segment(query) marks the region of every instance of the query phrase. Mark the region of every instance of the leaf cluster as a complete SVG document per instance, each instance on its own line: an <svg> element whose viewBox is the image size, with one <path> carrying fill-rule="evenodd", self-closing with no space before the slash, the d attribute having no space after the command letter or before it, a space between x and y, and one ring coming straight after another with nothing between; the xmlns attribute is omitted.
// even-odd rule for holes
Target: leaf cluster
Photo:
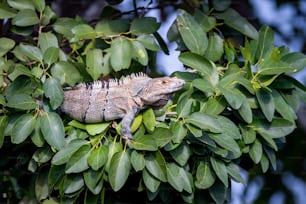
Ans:
<svg viewBox="0 0 306 204"><path fill-rule="evenodd" d="M180 51L179 60L186 68L186 72L175 72L176 77L186 80L186 86L173 100L160 110L147 109L135 118L132 125L133 141L128 145L122 137L120 120L95 124L83 124L65 117L57 111L63 100L63 86L73 86L80 82L88 82L108 76L120 76L125 73L138 72L146 67L153 70L156 52L161 50L167 53L168 49L158 31L160 25L154 17L128 18L121 17L113 19L103 18L93 25L89 24L79 17L73 18L58 18L49 6L42 0L8 0L0 4L0 19L6 19L11 27L9 31L23 39L18 41L8 37L0 37L0 82L1 86L0 101L1 108L0 119L0 147L8 145L19 146L30 144L35 146L34 151L25 162L27 169L33 173L32 192L26 197L33 202L56 203L91 203L125 201L125 193L135 192L147 201L199 203L213 202L223 203L229 200L230 180L245 183L240 172L242 158L247 157L264 172L276 168L276 152L285 141L285 137L294 130L300 91L305 91L305 87L288 75L306 67L306 58L302 53L290 52L286 47L275 47L272 29L265 25L258 31L244 18L230 7L229 1L213 1L212 8L205 4L195 5L195 12L189 13L185 10L178 10L177 17L169 29L167 36L169 41L176 42ZM224 27L232 29L245 39L241 42L233 41L220 31ZM0 175L0 181L6 181L9 177Z"/></svg>

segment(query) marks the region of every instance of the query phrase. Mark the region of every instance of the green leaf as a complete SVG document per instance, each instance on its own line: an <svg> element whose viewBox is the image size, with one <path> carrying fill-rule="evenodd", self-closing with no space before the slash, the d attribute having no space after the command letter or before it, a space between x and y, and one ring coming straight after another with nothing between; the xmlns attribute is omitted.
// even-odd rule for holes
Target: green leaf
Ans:
<svg viewBox="0 0 306 204"><path fill-rule="evenodd" d="M121 189L125 183L129 175L131 167L130 159L128 153L124 151L120 152L115 153L111 160L109 174L109 181L112 188L115 192Z"/></svg>
<svg viewBox="0 0 306 204"><path fill-rule="evenodd" d="M169 129L165 128L159 127L157 128L156 128L154 132L151 135L150 133L150 138L153 139L158 147L163 147L168 143L169 143L173 136L172 132Z"/></svg>
<svg viewBox="0 0 306 204"><path fill-rule="evenodd" d="M251 128L247 126L240 125L240 128L243 140L245 144L250 144L254 142L256 138L256 132Z"/></svg>
<svg viewBox="0 0 306 204"><path fill-rule="evenodd" d="M257 138L254 143L250 146L249 154L251 158L254 162L256 164L258 164L260 161L262 157L263 151L262 145L260 141Z"/></svg>
<svg viewBox="0 0 306 204"><path fill-rule="evenodd" d="M101 145L101 146L91 151L90 156L88 158L88 163L89 165L92 169L97 171L99 169L104 165L106 164L109 148L105 145Z"/></svg>
<svg viewBox="0 0 306 204"><path fill-rule="evenodd" d="M225 203L226 199L228 201L230 201L229 194L231 193L229 192L227 187L222 184L224 183L216 181L212 187L208 189L209 191L210 196L211 196L216 204L221 204Z"/></svg>
<svg viewBox="0 0 306 204"><path fill-rule="evenodd" d="M86 24L81 24L72 28L71 32L75 35L74 36L73 42L74 40L77 41L87 39L92 39L96 37L97 35L97 33L90 25Z"/></svg>
<svg viewBox="0 0 306 204"><path fill-rule="evenodd" d="M50 47L46 49L43 55L43 59L46 64L48 64L49 67L51 63L52 64L58 61L59 55L59 50L60 52L59 48L55 47Z"/></svg>
<svg viewBox="0 0 306 204"><path fill-rule="evenodd" d="M257 99L261 109L266 118L269 122L271 122L274 116L275 109L275 105L273 97L270 91L265 88L255 89L256 97Z"/></svg>
<svg viewBox="0 0 306 204"><path fill-rule="evenodd" d="M78 25L78 23L75 19L69 18L58 18L56 22L54 23L53 28L56 32L64 35L68 37L73 37L72 28L73 28Z"/></svg>
<svg viewBox="0 0 306 204"><path fill-rule="evenodd" d="M48 196L50 194L51 190L48 185L48 172L46 171L40 171L35 180L35 194L36 198L40 201L45 200Z"/></svg>
<svg viewBox="0 0 306 204"><path fill-rule="evenodd" d="M136 172L139 171L143 170L145 167L145 161L144 154L142 154L139 152L135 150L133 150L131 154L131 163Z"/></svg>
<svg viewBox="0 0 306 204"><path fill-rule="evenodd" d="M206 50L204 55L207 59L215 62L215 61L219 60L222 56L224 52L223 39L218 35L214 32L209 35L208 46L208 48Z"/></svg>
<svg viewBox="0 0 306 204"><path fill-rule="evenodd" d="M279 138L284 137L290 134L296 127L296 126L293 122L280 118L274 118L271 123L266 122L263 120L254 120L252 124L249 125L249 126L254 128L259 134L271 137L272 138Z"/></svg>
<svg viewBox="0 0 306 204"><path fill-rule="evenodd" d="M180 166L184 166L185 165L192 154L192 150L190 148L188 144L184 143L183 142L180 146L175 149L171 151L170 152L170 153L172 157Z"/></svg>
<svg viewBox="0 0 306 204"><path fill-rule="evenodd" d="M137 41L141 43L146 49L154 51L159 51L160 49L160 48L155 41L154 37L150 35L141 35L137 37Z"/></svg>
<svg viewBox="0 0 306 204"><path fill-rule="evenodd" d="M236 141L230 136L226 134L222 133L220 134L208 134L211 139L212 139L219 145L227 150L231 151L232 152L236 155L241 155L241 152L239 147Z"/></svg>
<svg viewBox="0 0 306 204"><path fill-rule="evenodd" d="M37 11L42 12L45 8L45 0L32 0L32 1L34 5L37 10Z"/></svg>
<svg viewBox="0 0 306 204"><path fill-rule="evenodd" d="M35 127L36 117L30 114L24 114L17 119L14 125L12 130L11 139L12 143L16 144L20 144L21 143L31 134Z"/></svg>
<svg viewBox="0 0 306 204"><path fill-rule="evenodd" d="M16 10L15 10L10 7L5 3L0 3L0 19L9 19L15 16L16 14Z"/></svg>
<svg viewBox="0 0 306 204"><path fill-rule="evenodd" d="M110 122L106 122L102 123L88 124L87 125L86 123L85 128L88 133L93 136L99 134L103 132L109 128Z"/></svg>
<svg viewBox="0 0 306 204"><path fill-rule="evenodd" d="M16 95L10 96L7 100L7 106L13 108L14 108L22 110L29 110L34 109L38 106L37 105L34 100L30 95L24 94L14 94Z"/></svg>
<svg viewBox="0 0 306 204"><path fill-rule="evenodd" d="M169 183L173 188L179 192L182 192L183 190L183 184L181 179L177 179L180 178L181 178L180 175L180 167L179 167L174 163L171 162L166 164L167 174L167 179Z"/></svg>
<svg viewBox="0 0 306 204"><path fill-rule="evenodd" d="M87 71L93 79L93 80L97 80L100 76L102 73L102 69L103 69L102 65L103 61L102 50L98 49L91 49L93 50L89 50L86 55L86 64L87 68L86 69Z"/></svg>
<svg viewBox="0 0 306 204"><path fill-rule="evenodd" d="M64 180L62 186L63 189L65 194L70 194L76 192L81 189L84 185L85 184L83 178L82 174L70 174L72 175L67 175Z"/></svg>
<svg viewBox="0 0 306 204"><path fill-rule="evenodd" d="M1 43L0 52L0 57L4 56L4 55L12 49L15 45L15 41L9 38L3 37L1 38L0 39L0 45Z"/></svg>
<svg viewBox="0 0 306 204"><path fill-rule="evenodd" d="M203 129L201 130L206 130L210 131L214 133L220 133L222 132L222 128L220 123L218 122L217 117L207 114L198 112L194 112L196 113L192 113L189 117L186 118L186 122L196 126L197 127Z"/></svg>
<svg viewBox="0 0 306 204"><path fill-rule="evenodd" d="M53 47L58 48L59 46L58 47L58 42L57 38L53 33L49 32L44 32L40 34L38 40L39 45L41 49L42 53L46 53L45 52L48 48Z"/></svg>
<svg viewBox="0 0 306 204"><path fill-rule="evenodd" d="M246 187L246 183L245 181L241 175L241 172L239 166L232 162L231 162L226 165L226 166L228 174L237 182L244 184Z"/></svg>
<svg viewBox="0 0 306 204"><path fill-rule="evenodd" d="M137 150L155 151L158 150L158 145L157 145L155 140L153 139L152 139L151 135L141 135L139 136L134 136L131 144L130 147Z"/></svg>
<svg viewBox="0 0 306 204"><path fill-rule="evenodd" d="M252 122L253 118L253 116L251 108L249 103L247 99L245 97L243 101L243 102L239 109L238 110L239 113L241 117L242 117L245 122L250 123Z"/></svg>
<svg viewBox="0 0 306 204"><path fill-rule="evenodd" d="M200 189L207 189L209 188L214 184L216 177L212 168L208 162L205 162L201 161L197 168L196 175L195 186Z"/></svg>
<svg viewBox="0 0 306 204"><path fill-rule="evenodd" d="M195 12L194 17L196 21L200 24L200 27L205 31L203 32L208 32L212 30L216 25L216 18L212 16L208 16L208 14L205 14L198 9Z"/></svg>
<svg viewBox="0 0 306 204"><path fill-rule="evenodd" d="M214 88L210 81L200 78L198 78L192 81L192 86L200 90L204 93L214 93L215 89L215 86Z"/></svg>
<svg viewBox="0 0 306 204"><path fill-rule="evenodd" d="M132 51L132 46L131 41L123 37L119 37L115 39L111 45L111 54L110 58L111 66L113 67L114 71L120 71L120 70L129 68L129 67L131 63L132 56L131 49Z"/></svg>
<svg viewBox="0 0 306 204"><path fill-rule="evenodd" d="M148 63L148 54L145 48L142 44L143 43L141 43L137 41L131 41L132 45L132 58L139 62L141 65L146 66Z"/></svg>
<svg viewBox="0 0 306 204"><path fill-rule="evenodd" d="M90 169L89 170L83 173L84 180L86 185L91 192L95 195L97 195L101 192L103 185L104 180L100 178L102 178L104 174L104 171L94 171Z"/></svg>
<svg viewBox="0 0 306 204"><path fill-rule="evenodd" d="M258 43L257 44L256 56L257 60L261 60L263 58L267 56L274 47L274 35L272 29L268 26L262 26L259 31Z"/></svg>
<svg viewBox="0 0 306 204"><path fill-rule="evenodd" d="M137 36L147 34L151 34L155 32L159 29L160 25L161 24L156 22L156 18L152 17L144 17L142 18L136 18L131 22L130 31L132 34Z"/></svg>
<svg viewBox="0 0 306 204"><path fill-rule="evenodd" d="M8 116L4 115L2 116L0 116L0 148L2 147L4 140L5 135L4 132L5 134L5 129L6 129L8 122L8 118L9 120Z"/></svg>
<svg viewBox="0 0 306 204"><path fill-rule="evenodd" d="M112 20L108 20L102 19L104 20L99 21L96 26L95 29L97 31L98 35L106 36L117 35L121 33L127 32L129 28L129 23L127 19L120 19Z"/></svg>
<svg viewBox="0 0 306 204"><path fill-rule="evenodd" d="M31 45L20 44L19 46L21 51L22 51L25 56L26 56L31 60L32 60L36 61L41 62L43 58L43 56L39 48L36 47Z"/></svg>
<svg viewBox="0 0 306 204"><path fill-rule="evenodd" d="M212 167L214 170L217 176L223 183L227 188L228 186L228 178L227 169L223 161L220 160L213 157L210 157L210 160Z"/></svg>
<svg viewBox="0 0 306 204"><path fill-rule="evenodd" d="M145 155L146 164L145 165L147 170L156 178L163 182L166 182L167 180L167 176L166 163L164 158L160 151L156 151L155 153L151 153L147 155Z"/></svg>
<svg viewBox="0 0 306 204"><path fill-rule="evenodd" d="M55 165L59 165L64 164L69 161L70 157L81 147L85 145L89 145L87 140L76 139L74 140L73 140L67 144L59 151L54 155L51 162Z"/></svg>
<svg viewBox="0 0 306 204"><path fill-rule="evenodd" d="M217 119L220 124L222 124L223 133L233 138L233 139L237 139L237 140L241 139L241 135L238 128L233 121L224 116L218 116Z"/></svg>
<svg viewBox="0 0 306 204"><path fill-rule="evenodd" d="M82 77L77 68L71 63L63 61L61 61L56 63L52 66L51 71L52 76L57 78L60 80L61 84L65 84L66 82L69 86L73 86L77 83L81 81Z"/></svg>
<svg viewBox="0 0 306 204"><path fill-rule="evenodd" d="M211 115L217 115L221 113L227 107L227 103L223 96L219 96L221 97L211 97L204 103L203 104L200 110L202 111L200 112L204 112Z"/></svg>
<svg viewBox="0 0 306 204"><path fill-rule="evenodd" d="M258 37L258 33L256 29L243 17L236 11L234 9L230 8L228 8L228 9L221 13L214 13L216 16L224 20L224 23L230 27L253 39L257 39Z"/></svg>
<svg viewBox="0 0 306 204"><path fill-rule="evenodd" d="M54 188L55 185L58 184L59 181L62 181L62 179L65 174L64 169L65 165L61 165L59 166L55 165L51 165L49 172L48 179L48 183L50 187L50 188Z"/></svg>
<svg viewBox="0 0 306 204"><path fill-rule="evenodd" d="M262 171L264 173L266 173L269 168L269 161L266 155L264 154L262 154L262 157L260 162Z"/></svg>
<svg viewBox="0 0 306 204"><path fill-rule="evenodd" d="M26 0L7 0L7 2L9 5L9 6L18 10L22 10L29 9L34 10L34 6L32 1Z"/></svg>
<svg viewBox="0 0 306 204"><path fill-rule="evenodd" d="M45 96L50 99L50 104L53 110L57 109L61 104L64 98L64 94L62 88L60 84L60 81L56 78L52 77L47 79L46 80L43 86L44 90Z"/></svg>
<svg viewBox="0 0 306 204"><path fill-rule="evenodd" d="M287 63L289 65L290 69L291 70L286 73L294 73L299 71L305 68L306 66L306 57L303 53L297 52L293 52L286 54L281 57L281 61L283 61Z"/></svg>
<svg viewBox="0 0 306 204"><path fill-rule="evenodd" d="M35 25L39 23L39 19L37 15L34 10L28 9L23 9L25 10L21 10L13 17L12 22L12 24L18 26L23 27Z"/></svg>
<svg viewBox="0 0 306 204"><path fill-rule="evenodd" d="M183 99L178 102L176 109L178 114L178 118L182 118L187 116L190 115L193 102L193 100L188 97L184 97Z"/></svg>
<svg viewBox="0 0 306 204"><path fill-rule="evenodd" d="M114 143L110 142L108 146L109 146L109 149L107 158L108 158L107 160L106 167L105 167L107 172L111 171L110 170L110 166L112 159L113 155L117 153L117 152L121 152L122 150L122 144L120 143Z"/></svg>
<svg viewBox="0 0 306 204"><path fill-rule="evenodd" d="M285 119L291 121L295 121L297 118L296 114L292 107L287 104L285 100L277 90L273 89L272 92L273 99L275 104L275 110Z"/></svg>
<svg viewBox="0 0 306 204"><path fill-rule="evenodd" d="M177 24L177 27L186 47L192 52L197 54L202 55L204 54L208 46L208 40L206 34L202 29L198 23L196 21L193 16L192 16L185 11L183 10L179 10L179 13L176 20Z"/></svg>
<svg viewBox="0 0 306 204"><path fill-rule="evenodd" d="M235 109L239 109L242 105L244 100L246 100L245 96L236 88L230 88L224 87L219 84L218 83L218 88L224 96L228 103Z"/></svg>
<svg viewBox="0 0 306 204"><path fill-rule="evenodd" d="M231 5L232 1L224 0L213 0L212 3L214 8L218 11L222 11L226 9Z"/></svg>
<svg viewBox="0 0 306 204"><path fill-rule="evenodd" d="M145 185L148 189L149 191L153 193L157 191L159 187L161 182L153 176L145 169L142 172L142 177Z"/></svg>
<svg viewBox="0 0 306 204"><path fill-rule="evenodd" d="M149 133L152 133L154 130L156 121L155 120L155 116L154 112L152 108L150 108L145 111L144 110L143 117L143 123L146 129Z"/></svg>
<svg viewBox="0 0 306 204"><path fill-rule="evenodd" d="M84 171L89 168L88 162L87 161L89 157L90 153L91 155L90 146L88 145L86 145L81 147L75 152L74 152L67 162L66 166L65 171L66 174L75 173L79 173Z"/></svg>
<svg viewBox="0 0 306 204"><path fill-rule="evenodd" d="M59 150L63 147L65 143L64 134L64 127L61 118L55 113L51 112L49 113L45 113L42 115L40 120L41 124L41 130L44 137L47 142L50 146L54 147Z"/></svg>
<svg viewBox="0 0 306 204"><path fill-rule="evenodd" d="M184 138L185 138L187 134L187 130L184 126L182 121L178 121L174 123L175 124L171 126L171 128L173 135L172 141L175 143L181 143Z"/></svg>

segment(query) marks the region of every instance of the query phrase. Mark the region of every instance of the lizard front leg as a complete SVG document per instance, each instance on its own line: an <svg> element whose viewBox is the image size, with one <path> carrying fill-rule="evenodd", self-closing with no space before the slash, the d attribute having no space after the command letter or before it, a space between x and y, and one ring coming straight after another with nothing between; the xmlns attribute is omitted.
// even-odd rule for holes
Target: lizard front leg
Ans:
<svg viewBox="0 0 306 204"><path fill-rule="evenodd" d="M139 111L139 108L135 106L132 106L132 108L126 112L126 113L122 120L122 129L121 131L124 137L127 137L128 139L132 139L131 129L130 127L132 122L136 115Z"/></svg>

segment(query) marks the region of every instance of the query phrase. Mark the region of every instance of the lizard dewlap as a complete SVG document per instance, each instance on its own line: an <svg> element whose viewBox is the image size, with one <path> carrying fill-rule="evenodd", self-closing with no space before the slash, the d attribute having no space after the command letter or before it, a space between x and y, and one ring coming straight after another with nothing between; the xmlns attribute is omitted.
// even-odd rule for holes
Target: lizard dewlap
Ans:
<svg viewBox="0 0 306 204"><path fill-rule="evenodd" d="M64 100L61 106L61 110L72 118L84 123L94 123L122 118L122 134L128 138L132 138L130 126L136 114L140 111L149 107L156 108L160 107L166 104L168 100L172 97L173 93L184 87L184 81L175 77L171 77L151 78L142 73L130 75L121 80L113 79L105 82L101 81L96 81L91 84L80 84L74 87L69 87L64 89Z"/></svg>

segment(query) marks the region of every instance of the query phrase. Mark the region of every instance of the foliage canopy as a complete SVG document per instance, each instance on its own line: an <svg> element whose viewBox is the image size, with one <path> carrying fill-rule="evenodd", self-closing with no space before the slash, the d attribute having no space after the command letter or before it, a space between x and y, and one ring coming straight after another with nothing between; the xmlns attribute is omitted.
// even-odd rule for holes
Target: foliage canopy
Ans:
<svg viewBox="0 0 306 204"><path fill-rule="evenodd" d="M10 28L8 36L0 38L0 82L1 86L0 145L8 154L18 156L21 167L26 165L31 174L30 183L33 188L23 188L18 180L23 175L14 173L0 174L1 192L7 193L7 200L50 203L91 203L107 201L133 201L132 194L138 194L148 201L172 202L177 201L204 203L210 202L223 203L230 199L230 180L245 183L240 173L240 166L243 158L248 157L265 172L276 167L276 153L278 146L285 142L285 137L295 129L296 112L299 104L299 91L305 91L305 87L288 75L299 71L306 66L306 58L302 53L291 52L285 47L275 47L273 32L270 27L264 26L258 31L225 1L213 0L211 5L195 2L192 9L179 9L166 37L158 34L160 24L155 17L141 16L129 16L116 9L105 8L99 20L92 25L80 18L59 18L43 0L7 0L0 3L0 16ZM164 37L176 43L180 62L185 65L186 71L173 74L186 81L186 85L167 106L160 110L149 109L139 114L132 123L133 141L129 147L122 138L119 124L108 122L96 124L83 124L57 113L63 99L62 86L72 86L80 82L88 82L108 76L117 77L130 73L142 71L146 68L155 73L155 56L158 51L169 52ZM0 168L19 168L11 165L9 159L3 159Z"/></svg>

